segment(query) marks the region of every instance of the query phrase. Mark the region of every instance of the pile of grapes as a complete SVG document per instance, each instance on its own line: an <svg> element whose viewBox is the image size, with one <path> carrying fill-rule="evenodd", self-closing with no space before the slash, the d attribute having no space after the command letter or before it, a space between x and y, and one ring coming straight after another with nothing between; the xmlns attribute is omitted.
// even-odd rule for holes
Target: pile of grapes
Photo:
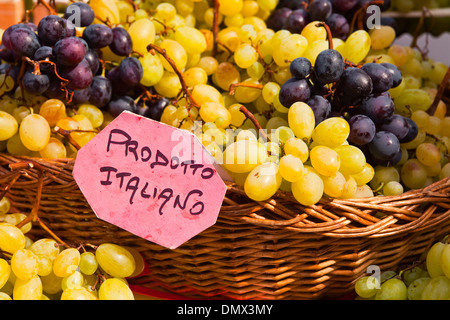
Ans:
<svg viewBox="0 0 450 320"><path fill-rule="evenodd" d="M15 155L49 159L76 158L77 151L123 111L129 111L193 133L236 182L243 186L248 197L256 201L267 201L279 190L292 193L296 200L303 205L313 205L323 198L357 198L377 195L396 196L407 190L421 188L449 176L450 118L438 89L447 77L448 66L427 56L417 48L392 44L396 38L395 21L383 18L380 28L368 29L365 8L378 4L383 12L391 7L391 1L339 0L294 1L286 0L170 0L162 1L90 0L88 4L75 1L59 13L54 10L36 24L25 20L4 30L0 47L0 151ZM80 19L71 19L78 13Z"/></svg>
<svg viewBox="0 0 450 320"><path fill-rule="evenodd" d="M28 215L21 213L10 213L10 201L5 197L0 200L0 300L134 300L134 295L128 285L127 278L136 276L143 271L144 263L142 256L134 249L110 243L104 243L98 246L87 244L81 244L77 246L71 246L58 242L52 238L43 238L33 241L26 235L32 228L31 222L24 221Z"/></svg>
<svg viewBox="0 0 450 320"><path fill-rule="evenodd" d="M358 300L450 300L450 244L445 240L436 242L432 246L423 256L423 261L414 264L398 272L391 270L382 272L379 278L371 275L365 275L357 280L355 284L355 290Z"/></svg>

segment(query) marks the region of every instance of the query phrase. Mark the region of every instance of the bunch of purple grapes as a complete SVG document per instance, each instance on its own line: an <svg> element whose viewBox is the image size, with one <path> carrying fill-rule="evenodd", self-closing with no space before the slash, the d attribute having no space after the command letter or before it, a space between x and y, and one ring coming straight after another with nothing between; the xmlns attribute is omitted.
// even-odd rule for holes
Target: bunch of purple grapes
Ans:
<svg viewBox="0 0 450 320"><path fill-rule="evenodd" d="M327 23L331 30L333 37L345 40L349 34L353 19L358 10L371 3L373 0L316 0L312 1L306 0L280 0L277 7L272 13L267 20L268 27L276 31L283 29L300 34L303 29L309 22L316 21L322 21ZM389 25L396 28L396 23L394 19L386 17L382 17L380 21L382 25ZM385 11L389 9L391 5L391 0L384 0L384 4L379 6L381 11ZM372 14L364 14L363 21L367 20Z"/></svg>
<svg viewBox="0 0 450 320"><path fill-rule="evenodd" d="M0 59L6 62L0 66L0 73L6 73L14 79L16 86L20 86L29 93L62 100L75 104L90 103L116 116L126 110L159 120L163 110L168 103L165 98L142 102L137 105L134 97L138 95L139 91L152 89L138 86L143 74L143 69L139 59L133 56L132 45L132 40L127 30L121 27L111 27L101 23L94 23L95 14L88 4L80 2L72 4L65 9L64 18L56 15L49 15L41 19L38 25L30 22L16 24L7 28L3 34L0 49ZM102 58L101 48L108 47L113 53L124 58L117 67L107 67ZM77 6L81 12L80 27L85 27L81 37L76 36L76 27L71 21L70 17L73 11L72 6ZM25 70L21 75L20 68L25 65Z"/></svg>
<svg viewBox="0 0 450 320"><path fill-rule="evenodd" d="M347 119L350 127L348 142L362 149L372 164L388 166L394 165L400 161L402 156L400 144L412 141L418 135L418 127L410 118L395 114L395 105L389 93L389 89L396 88L402 81L402 73L395 65L388 63L368 63L358 66L344 60L342 56L337 50L327 49L318 54L314 68L308 59L302 57L294 59L290 65L292 78L285 82L280 89L279 96L280 102L288 109L294 102L304 102L310 106L314 113L316 125L330 117L343 117Z"/></svg>

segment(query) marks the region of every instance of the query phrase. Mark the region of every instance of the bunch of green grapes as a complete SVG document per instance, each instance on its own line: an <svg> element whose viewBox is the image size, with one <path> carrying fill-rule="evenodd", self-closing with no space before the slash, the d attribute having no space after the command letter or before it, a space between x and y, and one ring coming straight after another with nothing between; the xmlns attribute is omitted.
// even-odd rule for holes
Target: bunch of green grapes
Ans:
<svg viewBox="0 0 450 320"><path fill-rule="evenodd" d="M399 272L391 270L382 273L380 279L370 275L366 275L358 279L355 284L355 291L359 299L378 300L450 300L450 243L438 241L423 255L424 259L422 263L411 266Z"/></svg>
<svg viewBox="0 0 450 320"><path fill-rule="evenodd" d="M10 213L10 204L8 199L4 197L0 202L0 300L134 300L133 293L128 285L127 278L135 276L143 271L144 263L142 257L135 249L110 243L104 243L98 246L91 245L78 248L70 247L59 244L52 238L43 238L33 241L26 235L31 229L31 221L19 228L16 226L28 216L18 213Z"/></svg>

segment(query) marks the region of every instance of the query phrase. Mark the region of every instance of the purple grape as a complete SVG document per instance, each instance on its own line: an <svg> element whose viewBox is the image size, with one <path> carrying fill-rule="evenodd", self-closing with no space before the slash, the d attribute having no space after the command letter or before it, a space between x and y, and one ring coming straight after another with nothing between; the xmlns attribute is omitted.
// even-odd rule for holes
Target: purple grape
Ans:
<svg viewBox="0 0 450 320"><path fill-rule="evenodd" d="M379 94L385 92L392 88L393 84L393 77L391 72L387 68L380 64L374 63L366 63L360 68L363 70L371 77L373 85L373 94Z"/></svg>
<svg viewBox="0 0 450 320"><path fill-rule="evenodd" d="M74 2L76 3L71 3L65 10L64 14L64 18L72 22L71 18L75 16L75 21L80 23L80 25L76 27L85 27L91 24L95 18L95 14L91 7L87 4L82 2ZM79 18L79 21L76 19Z"/></svg>
<svg viewBox="0 0 450 320"><path fill-rule="evenodd" d="M35 52L41 45L38 38L36 34L28 28L22 27L24 28L18 28L11 31L9 35L9 39L12 51L21 56L24 56L29 58L33 58Z"/></svg>
<svg viewBox="0 0 450 320"><path fill-rule="evenodd" d="M280 89L279 94L279 99L281 104L287 108L290 108L293 103L301 101L306 102L310 98L311 92L309 85L307 80L303 79L297 79L293 77L285 82Z"/></svg>
<svg viewBox="0 0 450 320"><path fill-rule="evenodd" d="M142 102L138 105L137 110L138 114L154 120L156 121L160 121L163 112L166 107L170 104L170 100L166 98L161 98L154 101L148 101L144 103Z"/></svg>
<svg viewBox="0 0 450 320"><path fill-rule="evenodd" d="M40 95L44 93L49 88L50 82L48 76L44 74L35 74L30 71L28 71L24 73L22 80L22 84L24 89L28 92L32 94Z"/></svg>
<svg viewBox="0 0 450 320"><path fill-rule="evenodd" d="M7 48L11 50L12 49L12 45L10 39L10 35L13 30L20 28L24 28L28 29L33 32L35 31L32 28L26 24L21 23L19 24L15 24L10 26L3 32L2 39L1 43Z"/></svg>
<svg viewBox="0 0 450 320"><path fill-rule="evenodd" d="M331 105L329 101L323 97L319 95L315 95L313 96L307 100L306 104L312 108L315 118L315 125L317 125L328 117L331 111Z"/></svg>
<svg viewBox="0 0 450 320"><path fill-rule="evenodd" d="M393 64L389 63L383 63L379 64L381 65L388 69L392 76L393 82L392 88L396 88L401 83L403 78L402 75L402 74L399 68Z"/></svg>
<svg viewBox="0 0 450 320"><path fill-rule="evenodd" d="M123 59L120 64L118 69L121 80L126 83L132 86L137 85L140 81L143 75L143 68L140 62L137 58L133 57L128 57Z"/></svg>
<svg viewBox="0 0 450 320"><path fill-rule="evenodd" d="M292 33L300 33L303 29L310 21L309 15L307 11L303 9L297 9L291 12L286 21L285 28L286 29Z"/></svg>
<svg viewBox="0 0 450 320"><path fill-rule="evenodd" d="M88 44L90 48L102 48L108 46L112 43L113 39L113 33L111 29L107 26L103 24L91 24L84 29L83 34L83 38Z"/></svg>
<svg viewBox="0 0 450 320"><path fill-rule="evenodd" d="M360 105L359 109L361 113L368 116L377 125L389 121L393 115L395 110L395 105L391 98L384 95L378 95L376 96L371 96L363 100L362 104Z"/></svg>
<svg viewBox="0 0 450 320"><path fill-rule="evenodd" d="M385 131L378 131L372 140L369 144L369 151L373 157L377 159L386 161L391 160L397 155L400 150L400 143L397 137L393 133Z"/></svg>
<svg viewBox="0 0 450 320"><path fill-rule="evenodd" d="M69 21L65 19L55 15L48 15L41 19L38 25L38 35L41 40L43 45L49 46L53 46L56 42L66 37L75 36L76 32L75 26Z"/></svg>
<svg viewBox="0 0 450 320"><path fill-rule="evenodd" d="M378 126L378 130L387 131L393 133L400 141L404 138L405 138L409 131L409 125L405 117L402 116L397 114L394 114L389 120L383 123Z"/></svg>
<svg viewBox="0 0 450 320"><path fill-rule="evenodd" d="M135 113L137 112L137 108L135 103L133 99L129 96L120 96L116 98L115 98L108 103L108 111L113 117L117 117L119 115L124 111L129 111Z"/></svg>
<svg viewBox="0 0 450 320"><path fill-rule="evenodd" d="M88 88L77 90L73 90L72 103L77 104L81 104L89 102L90 96L90 87L86 87Z"/></svg>
<svg viewBox="0 0 450 320"><path fill-rule="evenodd" d="M278 31L285 28L287 18L288 18L292 11L291 9L285 7L281 7L283 8L276 9L273 11L266 21L267 27L275 31Z"/></svg>
<svg viewBox="0 0 450 320"><path fill-rule="evenodd" d="M54 46L53 51L57 64L63 66L71 67L76 65L80 63L84 58L86 54L86 48L83 42L79 38L75 37L70 37L59 40Z"/></svg>
<svg viewBox="0 0 450 320"><path fill-rule="evenodd" d="M325 21L332 13L332 5L330 1L328 0L314 0L313 2L309 4L308 9L309 14L311 18L311 20L316 21Z"/></svg>
<svg viewBox="0 0 450 320"><path fill-rule="evenodd" d="M348 11L352 9L357 5L359 0L332 0L332 4L334 8L335 8L339 11L343 12Z"/></svg>
<svg viewBox="0 0 450 320"><path fill-rule="evenodd" d="M344 71L345 66L343 56L337 51L332 49L328 49L319 53L316 59L314 70L315 75L317 80L321 83L327 84L330 83L337 82L340 78Z"/></svg>
<svg viewBox="0 0 450 320"><path fill-rule="evenodd" d="M111 99L112 95L112 87L111 83L109 79L103 76L95 76L92 81L89 93L90 97L89 102L92 104L97 106L101 108L108 104Z"/></svg>
<svg viewBox="0 0 450 320"><path fill-rule="evenodd" d="M355 145L360 146L366 145L371 142L376 132L376 127L372 120L368 116L358 114L351 117L348 121L350 128L350 133L348 139L349 142Z"/></svg>
<svg viewBox="0 0 450 320"><path fill-rule="evenodd" d="M84 59L88 62L92 72L92 74L96 74L100 68L99 54L98 53L95 49L89 49L86 53Z"/></svg>
<svg viewBox="0 0 450 320"><path fill-rule="evenodd" d="M345 106L355 106L360 104L364 98L369 96L372 92L373 85L371 79L367 73L360 69L356 67L349 67L343 72L337 87L338 98L340 103Z"/></svg>
<svg viewBox="0 0 450 320"><path fill-rule="evenodd" d="M64 99L65 95L65 91L63 89L61 85L61 80L53 73L48 74L49 80L49 86L47 90L44 93L45 96L50 99Z"/></svg>
<svg viewBox="0 0 450 320"><path fill-rule="evenodd" d="M404 143L405 143L409 142L413 140L417 137L419 129L418 128L417 124L411 119L407 117L405 117L405 119L408 124L408 132L404 138L399 142Z"/></svg>
<svg viewBox="0 0 450 320"><path fill-rule="evenodd" d="M39 48L38 48L35 53L33 59L33 60L38 61L50 61L54 62L53 49L52 47L47 46L43 46ZM48 63L41 63L40 66L40 71L44 73L50 73L54 71L54 67L52 64Z"/></svg>
<svg viewBox="0 0 450 320"><path fill-rule="evenodd" d="M130 84L125 82L120 78L119 67L114 67L107 72L106 77L110 80L112 87L114 93L118 95L126 95L134 86L130 85Z"/></svg>
<svg viewBox="0 0 450 320"><path fill-rule="evenodd" d="M10 63L14 63L16 60L16 56L17 56L13 51L9 49L2 43L1 45L0 43L0 60L4 60L6 62Z"/></svg>
<svg viewBox="0 0 450 320"><path fill-rule="evenodd" d="M350 25L346 17L341 14L337 13L333 13L326 19L326 23L329 27L333 37L345 40L348 36L350 28Z"/></svg>
<svg viewBox="0 0 450 320"><path fill-rule="evenodd" d="M290 71L293 77L297 78L298 79L304 79L311 73L311 69L312 69L311 63L307 58L299 57L300 58L295 58L290 64Z"/></svg>
<svg viewBox="0 0 450 320"><path fill-rule="evenodd" d="M61 76L69 81L67 86L72 89L78 90L83 89L89 87L92 81L93 77L92 71L90 67L89 62L84 58L80 63L73 67L61 67L57 70Z"/></svg>
<svg viewBox="0 0 450 320"><path fill-rule="evenodd" d="M132 40L128 32L128 31L123 28L119 27L116 27L111 29L113 34L113 39L110 45L109 46L112 52L120 56L128 56L132 51Z"/></svg>

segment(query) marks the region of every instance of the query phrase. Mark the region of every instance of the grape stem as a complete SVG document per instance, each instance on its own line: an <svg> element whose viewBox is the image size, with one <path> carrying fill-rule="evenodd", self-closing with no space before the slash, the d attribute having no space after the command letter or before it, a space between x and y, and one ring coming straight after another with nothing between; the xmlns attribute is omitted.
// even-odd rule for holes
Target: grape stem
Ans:
<svg viewBox="0 0 450 320"><path fill-rule="evenodd" d="M428 114L433 115L434 115L435 112L438 105L442 98L445 91L447 85L450 80L450 67L449 67L440 85L437 93L432 104L428 110Z"/></svg>
<svg viewBox="0 0 450 320"><path fill-rule="evenodd" d="M427 13L432 17L433 17L429 11L426 7L423 7L422 12L422 14L415 31L410 47L413 48L417 48L421 53L424 59L426 59L428 54L428 43L426 45L425 50L422 49L417 46L417 41L424 24L424 23ZM428 41L428 36L426 36L426 37L427 43Z"/></svg>
<svg viewBox="0 0 450 320"><path fill-rule="evenodd" d="M246 87L258 89L263 89L263 85L262 84L258 84L246 83L238 82L240 83L232 83L229 88L229 93L230 95L234 95L235 93L235 88L238 87Z"/></svg>
<svg viewBox="0 0 450 320"><path fill-rule="evenodd" d="M255 117L245 106L242 106L238 109L249 119L250 119L255 126L259 131L260 133L267 142L270 141L266 133L261 126Z"/></svg>
<svg viewBox="0 0 450 320"><path fill-rule="evenodd" d="M158 52L159 54L163 56L173 69L174 71L177 75L180 81L181 86L185 96L186 96L187 104L188 108L192 106L199 108L200 108L200 105L196 102L191 93L186 83L182 73L178 68L175 62L167 55L166 50L163 49L153 44L148 44L147 49L150 53L154 54L154 51Z"/></svg>
<svg viewBox="0 0 450 320"><path fill-rule="evenodd" d="M329 44L329 49L333 50L333 40L332 33L328 25L324 22L320 22L316 24L316 27L324 27L327 33L327 36Z"/></svg>
<svg viewBox="0 0 450 320"><path fill-rule="evenodd" d="M356 21L358 24L358 29L361 30L364 28L363 23L363 19L367 10L369 6L374 5L380 5L378 6L384 5L384 0L374 0L376 1L371 1L365 4L354 13L356 14L353 15L350 27L350 31L349 34L353 33L354 28Z"/></svg>

